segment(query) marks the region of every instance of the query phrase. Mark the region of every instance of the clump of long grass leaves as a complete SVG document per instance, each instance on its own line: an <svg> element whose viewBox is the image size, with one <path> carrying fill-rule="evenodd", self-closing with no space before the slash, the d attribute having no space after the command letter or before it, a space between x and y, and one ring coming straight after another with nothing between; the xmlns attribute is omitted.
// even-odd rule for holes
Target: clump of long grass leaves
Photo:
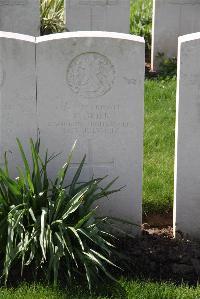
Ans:
<svg viewBox="0 0 200 299"><path fill-rule="evenodd" d="M6 284L13 266L21 264L21 274L23 278L24 267L29 267L34 273L36 278L38 272L42 270L43 278L51 284L57 285L60 276L65 277L67 287L79 276L86 280L91 291L93 281L104 275L112 279L111 274L107 270L107 266L115 266L112 262L110 258L114 249L113 242L113 236L105 228L107 219L97 218L94 206L95 202L100 199L120 190L109 190L116 179L111 182L104 187L99 186L104 178L91 179L90 181L83 183L79 183L79 178L85 162L86 157L84 156L73 177L69 185L65 187L65 181L71 162L75 145L75 143L66 162L60 170L57 176L53 182L48 178L47 167L51 161L55 158L55 155L49 156L47 150L43 159L40 153L40 141L33 142L30 138L31 163L27 158L21 142L17 139L19 149L23 163L23 167L17 167L18 171L18 177L14 180L9 174L7 154L5 154L5 164L3 168L0 168L0 252L4 259L4 261L2 277Z"/></svg>
<svg viewBox="0 0 200 299"><path fill-rule="evenodd" d="M64 19L64 0L41 0L41 27L40 32L41 30L41 35L45 35L49 34L62 32L65 30Z"/></svg>

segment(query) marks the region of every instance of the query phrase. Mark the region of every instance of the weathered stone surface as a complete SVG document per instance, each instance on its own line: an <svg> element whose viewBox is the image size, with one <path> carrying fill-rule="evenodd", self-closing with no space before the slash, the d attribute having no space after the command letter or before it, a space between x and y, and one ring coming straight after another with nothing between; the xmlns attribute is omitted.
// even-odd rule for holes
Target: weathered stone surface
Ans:
<svg viewBox="0 0 200 299"><path fill-rule="evenodd" d="M75 140L78 140L74 157L71 177L84 154L88 155L82 178L84 182L93 176L98 177L109 175L109 181L119 175L119 179L114 188L125 185L124 190L111 196L109 200L105 199L101 204L101 211L103 215L109 215L127 220L141 225L141 206L143 139L143 96L144 74L144 43L143 38L124 34L95 32L77 32L41 37L37 39L37 100L38 122L41 134L41 140L48 147L50 152L63 152L49 170L52 177L55 175L56 171L64 162Z"/></svg>
<svg viewBox="0 0 200 299"><path fill-rule="evenodd" d="M179 38L178 61L178 70L177 109L176 140L175 178L174 213L174 231L180 231L183 233L195 238L200 238L200 154L200 140L199 136L200 128L200 62L199 58L200 48L200 33L188 35Z"/></svg>
<svg viewBox="0 0 200 299"><path fill-rule="evenodd" d="M179 36L200 31L200 0L154 0L153 9L153 19L152 42L152 67L154 70L158 69L159 64L158 53L164 53L166 57L177 57L177 53L178 39Z"/></svg>
<svg viewBox="0 0 200 299"><path fill-rule="evenodd" d="M129 33L130 29L130 0L65 0L66 26L69 31L78 31L82 30L91 31L105 31L116 32Z"/></svg>
<svg viewBox="0 0 200 299"><path fill-rule="evenodd" d="M40 36L40 0L0 0L0 31L14 32L24 34L35 36Z"/></svg>
<svg viewBox="0 0 200 299"><path fill-rule="evenodd" d="M22 163L17 146L16 141L17 136L21 140L25 147L25 151L27 152L27 145L29 138L36 136L37 125L36 118L36 88L35 65L35 38L33 37L10 33L0 32L0 115L0 149L1 161L3 161L3 156L5 151L8 151L8 157L10 166L11 174L16 176L16 166Z"/></svg>

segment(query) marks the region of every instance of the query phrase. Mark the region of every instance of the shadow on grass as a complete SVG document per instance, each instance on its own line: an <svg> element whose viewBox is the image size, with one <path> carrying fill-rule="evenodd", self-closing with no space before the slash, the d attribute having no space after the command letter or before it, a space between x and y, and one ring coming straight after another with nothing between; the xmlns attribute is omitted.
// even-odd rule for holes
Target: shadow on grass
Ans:
<svg viewBox="0 0 200 299"><path fill-rule="evenodd" d="M92 294L90 293L86 279L86 278L83 274L82 279L79 275L74 279L73 283L67 285L65 280L63 271L60 272L59 284L56 288L51 284L44 280L43 272L39 271L36 273L35 268L31 267L25 267L23 274L23 277L21 277L21 264L16 263L12 266L6 288L10 292L21 289L24 290L29 290L33 287L39 290L46 289L54 292L61 291L62 293L62 298L72 299L75 298L87 299L92 298L90 299L102 297L110 298L129 299L126 291L118 281L110 280L104 276L102 272L102 278L93 282ZM1 270L3 267L3 260L1 257L0 262ZM2 278L0 288L4 288L4 282ZM113 273L113 277L118 277L119 273Z"/></svg>

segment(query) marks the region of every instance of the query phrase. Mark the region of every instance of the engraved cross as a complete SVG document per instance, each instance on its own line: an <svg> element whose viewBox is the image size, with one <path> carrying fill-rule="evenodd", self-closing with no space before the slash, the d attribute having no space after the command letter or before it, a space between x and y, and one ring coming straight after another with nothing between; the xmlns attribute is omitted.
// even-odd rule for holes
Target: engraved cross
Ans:
<svg viewBox="0 0 200 299"><path fill-rule="evenodd" d="M104 6L104 7L108 6L112 6L117 4L118 2L118 0L79 0L79 4L81 5L85 5L89 6L90 12L90 29L93 30L93 22L94 24L93 16L94 18L93 13L93 8L96 6Z"/></svg>
<svg viewBox="0 0 200 299"><path fill-rule="evenodd" d="M200 3L198 0L192 3L187 1L181 3L173 1L169 2L170 4L178 6L186 5L189 6L199 5Z"/></svg>
<svg viewBox="0 0 200 299"><path fill-rule="evenodd" d="M0 6L4 6L4 5L8 6L17 5L25 5L25 3L26 5L25 0L0 0Z"/></svg>
<svg viewBox="0 0 200 299"><path fill-rule="evenodd" d="M118 0L79 0L79 4L83 5L96 6L103 6L110 5L114 5L118 3Z"/></svg>
<svg viewBox="0 0 200 299"><path fill-rule="evenodd" d="M189 0L184 0L186 1L181 3L179 2L173 1L169 2L169 4L174 5L178 7L179 7L179 19L178 17L179 21L179 35L183 35L184 34L181 29L182 27L182 18L183 10L184 6L189 6L187 7L192 6L199 5L200 3L200 1L198 0L194 1L193 3L189 2L187 1Z"/></svg>
<svg viewBox="0 0 200 299"><path fill-rule="evenodd" d="M84 165L85 168L86 166L89 170L89 174L90 178L94 177L94 168L95 168L114 167L114 159L113 159L110 161L105 161L99 162L101 161L95 161L93 153L94 153L93 149L92 140L90 139L88 139L88 152L87 161ZM75 163L77 162L71 164L75 166L76 167L81 163Z"/></svg>

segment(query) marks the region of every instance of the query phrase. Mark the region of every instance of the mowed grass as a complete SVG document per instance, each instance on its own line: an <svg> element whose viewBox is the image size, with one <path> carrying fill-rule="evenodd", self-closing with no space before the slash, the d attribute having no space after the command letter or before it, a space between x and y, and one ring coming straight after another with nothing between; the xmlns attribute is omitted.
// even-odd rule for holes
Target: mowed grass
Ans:
<svg viewBox="0 0 200 299"><path fill-rule="evenodd" d="M110 286L110 288L103 288L105 294L99 295L91 295L80 287L78 287L72 291L72 290L55 289L40 285L31 285L33 286L23 285L15 289L0 289L0 298L3 299L48 299L106 299L110 298L117 299L195 299L200 298L200 287L188 287L187 285L177 286L173 284L165 283L158 283L130 281L121 280L118 286Z"/></svg>
<svg viewBox="0 0 200 299"><path fill-rule="evenodd" d="M175 118L176 86L176 79L164 80L159 79L157 80L146 80L145 85L145 121L144 144L144 164L143 187L143 204L144 212L149 213L159 213L165 212L171 209L173 204L173 190L174 168L174 150L175 138L174 134L175 130Z"/></svg>

